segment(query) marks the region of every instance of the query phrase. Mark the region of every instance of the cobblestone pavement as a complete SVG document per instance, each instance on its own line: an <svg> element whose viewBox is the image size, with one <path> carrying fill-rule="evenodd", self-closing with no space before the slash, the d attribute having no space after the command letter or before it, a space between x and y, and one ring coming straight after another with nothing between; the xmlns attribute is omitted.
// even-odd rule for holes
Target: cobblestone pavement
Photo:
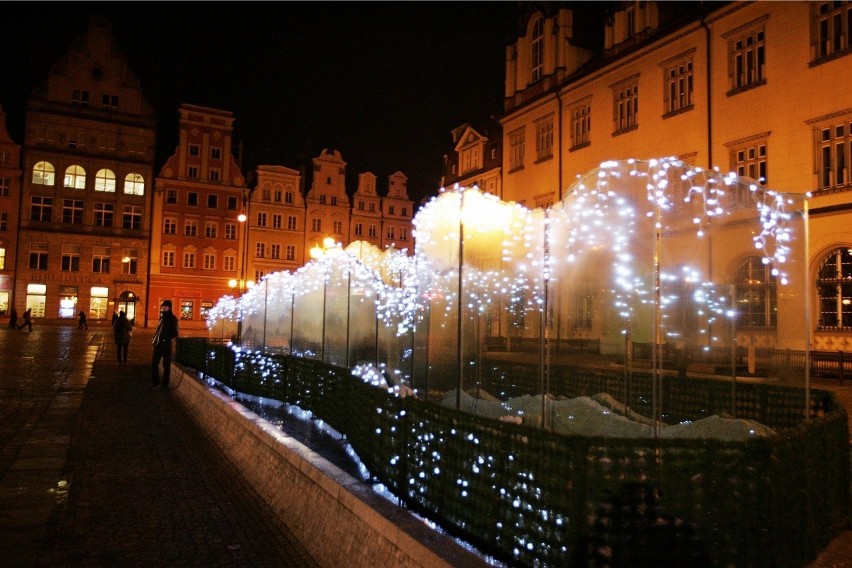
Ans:
<svg viewBox="0 0 852 568"><path fill-rule="evenodd" d="M88 331L74 327L35 327L33 332L0 329L0 558L0 564L7 567L52 566L251 566L306 567L317 566L285 525L280 522L224 455L197 427L171 393L149 389L150 330L135 329L128 366L116 364L111 328L91 325Z"/></svg>

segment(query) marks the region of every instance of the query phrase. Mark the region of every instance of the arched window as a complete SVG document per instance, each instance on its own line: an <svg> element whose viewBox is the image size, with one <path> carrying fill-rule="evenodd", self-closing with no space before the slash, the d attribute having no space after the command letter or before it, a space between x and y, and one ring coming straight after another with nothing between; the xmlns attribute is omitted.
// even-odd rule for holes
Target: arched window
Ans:
<svg viewBox="0 0 852 568"><path fill-rule="evenodd" d="M755 256L744 261L736 272L735 287L736 304L738 313L737 329L775 329L777 322L777 295L776 278L771 272L771 266L763 263L763 257Z"/></svg>
<svg viewBox="0 0 852 568"><path fill-rule="evenodd" d="M139 173L130 173L126 175L124 185L124 193L132 195L144 195L144 179Z"/></svg>
<svg viewBox="0 0 852 568"><path fill-rule="evenodd" d="M544 22L543 18L539 16L534 22L532 27L531 42L531 81L535 82L543 77L544 43Z"/></svg>
<svg viewBox="0 0 852 568"><path fill-rule="evenodd" d="M819 304L820 314L818 328L823 330L852 329L852 248L838 248L829 253L822 263L819 270L816 284L819 297Z"/></svg>
<svg viewBox="0 0 852 568"><path fill-rule="evenodd" d="M34 165L33 172L32 183L34 184L54 186L55 182L55 171L54 167L51 163L44 161L40 161Z"/></svg>
<svg viewBox="0 0 852 568"><path fill-rule="evenodd" d="M95 180L95 191L106 192L116 192L116 180L114 172L108 169L102 169L97 172Z"/></svg>
<svg viewBox="0 0 852 568"><path fill-rule="evenodd" d="M86 173L84 169L77 165L72 165L67 168L65 172L63 185L67 188L80 189L85 189L86 179Z"/></svg>

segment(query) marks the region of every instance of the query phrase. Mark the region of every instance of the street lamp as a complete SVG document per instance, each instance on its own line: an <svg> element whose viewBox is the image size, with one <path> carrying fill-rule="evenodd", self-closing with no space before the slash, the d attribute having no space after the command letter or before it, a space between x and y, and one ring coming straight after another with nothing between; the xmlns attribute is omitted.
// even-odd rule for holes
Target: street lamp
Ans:
<svg viewBox="0 0 852 568"><path fill-rule="evenodd" d="M246 280L246 270L248 251L248 207L249 203L247 194L242 196L242 211L237 217L238 222L242 225L241 233L242 239L242 246L240 262L240 276L239 280L233 279L229 280L229 287L233 289L238 288L240 299L240 304L237 323L237 344L242 345L242 334L243 314L241 302L242 302L242 296L246 289L252 287L255 282Z"/></svg>

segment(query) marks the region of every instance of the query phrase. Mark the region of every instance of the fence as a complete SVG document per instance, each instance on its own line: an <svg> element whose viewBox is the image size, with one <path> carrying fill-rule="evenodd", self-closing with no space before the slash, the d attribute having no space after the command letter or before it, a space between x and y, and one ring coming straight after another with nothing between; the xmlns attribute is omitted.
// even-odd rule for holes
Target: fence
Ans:
<svg viewBox="0 0 852 568"><path fill-rule="evenodd" d="M846 411L829 391L812 390L813 419L803 420L803 390L756 384L737 390L742 413L779 430L779 435L740 442L709 440L636 439L572 437L480 417L409 397L397 398L354 377L346 369L311 360L234 351L196 339L179 340L176 360L218 379L236 391L272 398L307 409L345 435L366 468L407 506L484 551L513 566L552 566L655 565L792 567L805 565L849 523L849 449ZM730 392L718 381L665 379L665 415L672 420L699 417L730 401ZM554 394L617 392L624 387L617 374L563 367L552 385ZM493 364L487 380L513 389L527 375L521 367L509 372ZM629 395L638 410L651 392L647 375L636 374Z"/></svg>

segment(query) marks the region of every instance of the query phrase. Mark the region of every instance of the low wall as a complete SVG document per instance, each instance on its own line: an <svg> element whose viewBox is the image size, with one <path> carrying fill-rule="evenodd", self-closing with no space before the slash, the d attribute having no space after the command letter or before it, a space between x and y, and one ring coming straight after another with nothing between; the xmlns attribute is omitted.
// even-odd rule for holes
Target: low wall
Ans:
<svg viewBox="0 0 852 568"><path fill-rule="evenodd" d="M209 388L197 380L193 371L173 364L172 384L178 386L173 392L202 429L214 440L259 494L291 530L322 567L346 566L350 568L383 566L404 567L483 567L489 565L485 561L462 547L450 537L428 528L423 521L373 492L368 483L353 478L305 446L219 391Z"/></svg>

